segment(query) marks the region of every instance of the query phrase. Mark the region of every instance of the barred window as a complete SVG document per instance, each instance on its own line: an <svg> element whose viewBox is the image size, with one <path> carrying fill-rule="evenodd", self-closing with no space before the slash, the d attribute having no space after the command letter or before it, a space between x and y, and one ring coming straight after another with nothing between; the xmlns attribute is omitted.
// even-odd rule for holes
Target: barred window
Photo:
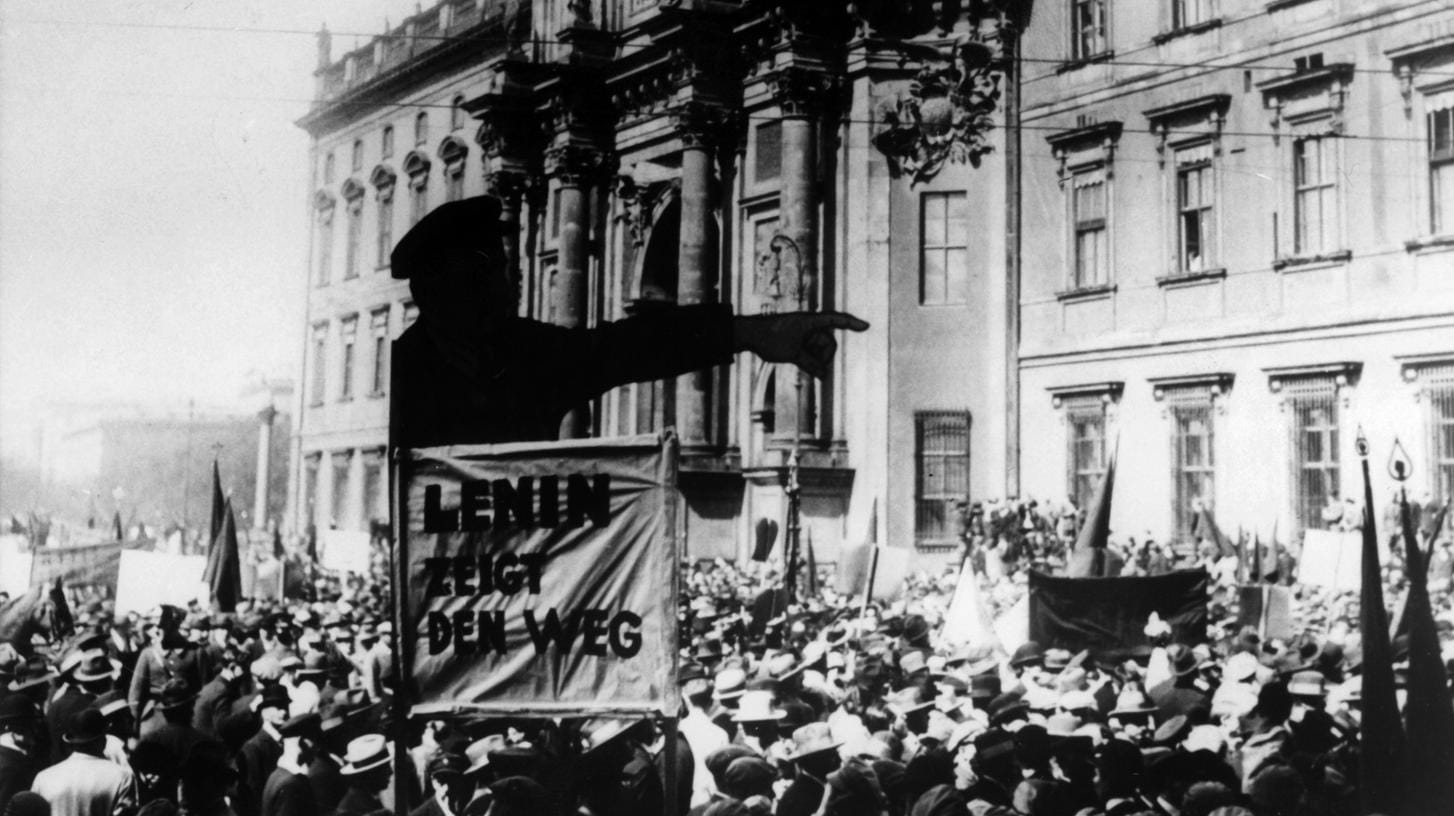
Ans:
<svg viewBox="0 0 1454 816"><path fill-rule="evenodd" d="M1071 0L1072 28L1071 58L1075 60L1086 59L1100 55L1108 50L1107 42L1106 7L1106 0Z"/></svg>
<svg viewBox="0 0 1454 816"><path fill-rule="evenodd" d="M1068 494L1077 508L1084 510L1092 503L1106 470L1105 444L1106 430L1106 405L1100 396L1090 396L1067 400L1065 405L1068 434Z"/></svg>
<svg viewBox="0 0 1454 816"><path fill-rule="evenodd" d="M956 304L966 303L968 299L968 272L967 268L968 220L967 197L964 192L949 193L924 193L921 200L920 304L929 305Z"/></svg>
<svg viewBox="0 0 1454 816"><path fill-rule="evenodd" d="M1339 464L1339 431L1336 382L1331 378L1313 377L1288 381L1285 385L1290 413L1292 441L1292 490L1297 531L1322 527L1322 511L1330 497L1341 496Z"/></svg>
<svg viewBox="0 0 1454 816"><path fill-rule="evenodd" d="M1072 180L1073 262L1071 288L1076 289L1102 285L1109 282L1108 224L1106 200L1107 182L1103 168L1076 173Z"/></svg>
<svg viewBox="0 0 1454 816"><path fill-rule="evenodd" d="M1337 233L1335 145L1332 137L1310 137L1297 140L1294 144L1295 219L1294 240L1294 251L1299 254L1317 254L1335 250L1340 239Z"/></svg>
<svg viewBox="0 0 1454 816"><path fill-rule="evenodd" d="M1419 376L1423 386L1423 400L1426 404L1430 451L1431 473L1430 483L1433 495L1441 501L1454 494L1454 364L1446 364L1425 368Z"/></svg>
<svg viewBox="0 0 1454 816"><path fill-rule="evenodd" d="M1428 113L1428 141L1430 172L1431 232L1436 235L1454 232L1454 104Z"/></svg>
<svg viewBox="0 0 1454 816"><path fill-rule="evenodd" d="M1214 498L1214 415L1210 390L1206 388L1188 388L1169 393L1167 398L1172 430L1173 508L1174 530L1185 539L1191 538L1193 520L1197 506L1212 506Z"/></svg>
<svg viewBox="0 0 1454 816"><path fill-rule="evenodd" d="M767 121L755 127L755 155L753 181L757 184L773 182L780 178L781 170L781 123L777 121Z"/></svg>
<svg viewBox="0 0 1454 816"><path fill-rule="evenodd" d="M1212 0L1171 0L1172 22L1172 30L1179 30L1194 26L1212 19Z"/></svg>
<svg viewBox="0 0 1454 816"><path fill-rule="evenodd" d="M330 507L332 523L342 528L346 522L344 515L348 508L348 498L350 491L350 476L351 452L341 452L333 454L331 458L332 476L332 503Z"/></svg>
<svg viewBox="0 0 1454 816"><path fill-rule="evenodd" d="M969 498L970 416L969 412L917 412L915 417L917 478L915 525L917 542L922 545L955 543L958 535L956 505Z"/></svg>

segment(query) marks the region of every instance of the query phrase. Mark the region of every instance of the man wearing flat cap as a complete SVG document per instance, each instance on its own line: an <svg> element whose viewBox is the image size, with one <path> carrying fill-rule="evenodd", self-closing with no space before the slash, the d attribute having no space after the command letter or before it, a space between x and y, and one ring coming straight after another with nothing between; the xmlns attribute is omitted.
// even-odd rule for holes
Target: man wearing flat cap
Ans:
<svg viewBox="0 0 1454 816"><path fill-rule="evenodd" d="M814 376L825 376L836 346L833 330L866 330L867 324L850 315L829 312L735 317L727 305L707 303L664 308L591 328L565 328L518 316L519 289L506 266L498 198L481 196L443 204L421 219L397 244L390 259L394 278L408 279L420 319L396 341L396 428L402 442L413 446L555 440L567 415L613 387L632 382L657 380L729 362L737 351L752 351L769 362L793 363Z"/></svg>

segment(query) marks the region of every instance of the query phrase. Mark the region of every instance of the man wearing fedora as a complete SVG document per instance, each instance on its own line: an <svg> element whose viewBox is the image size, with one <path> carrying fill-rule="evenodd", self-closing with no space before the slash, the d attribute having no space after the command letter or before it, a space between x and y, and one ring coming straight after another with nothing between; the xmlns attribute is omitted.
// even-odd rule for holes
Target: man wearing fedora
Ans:
<svg viewBox="0 0 1454 816"><path fill-rule="evenodd" d="M264 687L255 699L256 713L262 723L259 730L243 744L239 752L239 794L234 806L242 816L256 816L260 813L261 799L265 787L283 752L283 737L279 728L287 719L290 701L287 690L278 684Z"/></svg>
<svg viewBox="0 0 1454 816"><path fill-rule="evenodd" d="M318 809L306 772L321 739L321 720L315 712L288 719L277 727L281 742L281 753L262 790L259 805L259 816L318 816Z"/></svg>
<svg viewBox="0 0 1454 816"><path fill-rule="evenodd" d="M29 789L40 764L34 752L37 746L34 735L41 722L39 709L24 695L10 694L0 698L0 813L4 813L10 799L17 793Z"/></svg>
<svg viewBox="0 0 1454 816"><path fill-rule="evenodd" d="M143 744L157 745L170 760L170 767L178 771L196 745L208 738L191 724L196 696L182 679L172 679L163 689L155 705L162 711L163 724L138 741L138 747Z"/></svg>
<svg viewBox="0 0 1454 816"><path fill-rule="evenodd" d="M48 730L51 736L50 762L54 763L64 759L69 750L62 737L71 717L94 703L99 693L103 693L110 684L113 668L101 651L84 651L75 648L63 658L60 667L61 687L52 697L46 712Z"/></svg>
<svg viewBox="0 0 1454 816"><path fill-rule="evenodd" d="M377 734L367 734L352 740L347 747L340 773L348 784L348 788L334 812L335 816L386 816L390 811L383 806L379 794L388 787L392 774L392 758L387 741L384 736Z"/></svg>
<svg viewBox="0 0 1454 816"><path fill-rule="evenodd" d="M106 739L106 725L103 715L95 708L87 708L73 715L63 736L72 753L64 760L38 773L31 788L49 802L53 816L93 816L97 814L110 814L129 806L134 796L134 782L131 770L111 762L102 756Z"/></svg>
<svg viewBox="0 0 1454 816"><path fill-rule="evenodd" d="M567 328L520 317L518 283L507 266L498 198L481 196L443 204L426 215L397 243L390 258L393 277L407 280L420 317L397 341L395 358L399 415L393 418L403 439L413 446L548 440L557 438L566 415L613 387L633 382L657 380L730 362L736 352L751 351L770 363L792 363L820 379L827 374L836 345L834 330L864 331L868 324L850 315L833 313L734 316L728 305L708 303L663 308L590 329Z"/></svg>

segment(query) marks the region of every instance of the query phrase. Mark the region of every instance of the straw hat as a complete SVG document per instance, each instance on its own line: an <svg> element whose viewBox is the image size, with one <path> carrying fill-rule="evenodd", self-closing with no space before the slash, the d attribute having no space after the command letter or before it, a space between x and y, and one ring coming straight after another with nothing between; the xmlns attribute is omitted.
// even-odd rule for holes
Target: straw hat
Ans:
<svg viewBox="0 0 1454 816"><path fill-rule="evenodd" d="M826 723L814 722L798 728L792 735L793 747L785 759L791 761L798 760L811 755L837 749L842 743L833 739L830 726Z"/></svg>
<svg viewBox="0 0 1454 816"><path fill-rule="evenodd" d="M338 772L342 775L357 775L387 765L392 758L387 741L381 734L368 734L349 741L344 758L344 763Z"/></svg>
<svg viewBox="0 0 1454 816"><path fill-rule="evenodd" d="M746 691L741 694L741 701L737 711L732 718L733 722L775 722L786 717L786 712L772 707L773 695L768 691Z"/></svg>

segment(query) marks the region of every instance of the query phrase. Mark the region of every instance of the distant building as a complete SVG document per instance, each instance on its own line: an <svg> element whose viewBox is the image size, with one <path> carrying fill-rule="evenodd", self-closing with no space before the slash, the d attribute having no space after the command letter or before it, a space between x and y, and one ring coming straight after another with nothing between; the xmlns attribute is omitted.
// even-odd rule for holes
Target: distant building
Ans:
<svg viewBox="0 0 1454 816"><path fill-rule="evenodd" d="M820 560L833 560L841 543L873 539L945 554L959 542L959 502L1003 493L1009 418L1003 387L1011 371L1002 131L979 142L968 127L993 120L1012 23L993 3L696 3L445 0L336 60L321 34L315 106L299 123L313 136L310 282L292 498L295 525L358 531L388 516L386 464L388 345L416 317L405 285L387 274L391 245L424 213L441 202L488 191L504 199L526 316L566 326L589 326L672 303L727 302L744 314L801 309L849 310L874 324L866 335L844 337L833 373L822 383L745 355L719 370L618 389L567 421L561 436L617 436L675 428L682 442L683 531L693 556L744 556L760 520L785 525L788 451L800 439L805 533Z"/></svg>
<svg viewBox="0 0 1454 816"><path fill-rule="evenodd" d="M1023 254L1021 377L1023 493L1087 501L1119 440L1113 532L1119 536L1186 537L1195 502L1210 504L1221 527L1291 540L1320 521L1328 501L1363 498L1355 438L1361 426L1369 438L1378 515L1391 497L1388 458L1396 436L1413 462L1410 495L1454 493L1454 9L1446 4L1336 0L1175 0L1153 3L1076 0L1040 4L1023 42Z"/></svg>

